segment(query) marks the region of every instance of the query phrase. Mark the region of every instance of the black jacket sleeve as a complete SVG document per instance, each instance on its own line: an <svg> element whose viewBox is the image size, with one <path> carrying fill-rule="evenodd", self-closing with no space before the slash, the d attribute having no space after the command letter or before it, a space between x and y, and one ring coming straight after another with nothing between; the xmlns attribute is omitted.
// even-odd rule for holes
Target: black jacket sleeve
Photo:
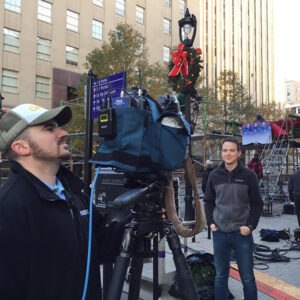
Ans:
<svg viewBox="0 0 300 300"><path fill-rule="evenodd" d="M215 201L216 195L213 182L213 173L211 173L208 179L208 181L206 187L205 195L204 200L204 205L207 222L208 226L209 226L214 223L213 216L213 212L215 205Z"/></svg>
<svg viewBox="0 0 300 300"><path fill-rule="evenodd" d="M32 240L29 233L27 223L26 217L24 213L23 207L18 207L14 205L14 201L5 201L5 204L0 202L0 299L23 299L27 286L29 280L28 276L31 262L31 244Z"/></svg>
<svg viewBox="0 0 300 300"><path fill-rule="evenodd" d="M204 172L202 180L202 190L204 194L206 190L207 180L208 182L208 177L209 173L207 171L208 170L204 171Z"/></svg>
<svg viewBox="0 0 300 300"><path fill-rule="evenodd" d="M254 230L257 226L263 207L263 203L259 190L259 183L257 177L253 171L253 174L251 174L249 189L250 209L249 217L248 218L246 226L247 225L251 225L253 229Z"/></svg>
<svg viewBox="0 0 300 300"><path fill-rule="evenodd" d="M289 198L291 202L294 202L294 195L293 190L294 188L295 174L293 174L290 179L288 184L288 188Z"/></svg>

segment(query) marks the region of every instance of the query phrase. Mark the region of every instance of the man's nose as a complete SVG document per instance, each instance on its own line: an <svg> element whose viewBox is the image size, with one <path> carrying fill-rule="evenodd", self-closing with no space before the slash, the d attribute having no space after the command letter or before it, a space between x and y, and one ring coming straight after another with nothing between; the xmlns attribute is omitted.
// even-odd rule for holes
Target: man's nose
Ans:
<svg viewBox="0 0 300 300"><path fill-rule="evenodd" d="M61 128L58 128L58 132L57 133L59 137L63 137L68 136L68 132L65 130Z"/></svg>

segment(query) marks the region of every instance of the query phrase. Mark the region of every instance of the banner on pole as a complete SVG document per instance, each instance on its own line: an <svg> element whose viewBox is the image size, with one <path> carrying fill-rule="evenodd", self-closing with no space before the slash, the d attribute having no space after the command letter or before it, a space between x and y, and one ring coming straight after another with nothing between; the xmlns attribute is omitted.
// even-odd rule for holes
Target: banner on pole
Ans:
<svg viewBox="0 0 300 300"><path fill-rule="evenodd" d="M247 145L253 143L265 144L269 144L272 143L272 134L271 123L267 121L268 122L258 122L243 124L242 127L242 145Z"/></svg>
<svg viewBox="0 0 300 300"><path fill-rule="evenodd" d="M92 85L92 118L94 119L98 118L98 114L99 110L107 107L106 101L106 97L109 92L111 100L115 99L120 97L120 93L122 89L126 89L126 72L122 72L104 78L98 79L93 80Z"/></svg>

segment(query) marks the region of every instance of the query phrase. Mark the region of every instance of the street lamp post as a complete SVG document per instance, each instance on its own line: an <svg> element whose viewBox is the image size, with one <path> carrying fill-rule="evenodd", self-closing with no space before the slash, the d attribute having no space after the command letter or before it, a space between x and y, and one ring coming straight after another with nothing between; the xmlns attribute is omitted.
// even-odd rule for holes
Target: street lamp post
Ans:
<svg viewBox="0 0 300 300"><path fill-rule="evenodd" d="M192 47L195 38L197 25L197 21L195 16L190 14L188 9L187 9L184 17L178 21L179 27L179 34L180 42L186 47ZM188 179L187 174L185 174L185 199L184 197L185 205L185 214L184 219L188 221L194 220L195 216L195 210L194 212L193 202L192 187ZM185 113L185 118L190 125L191 121L190 102L191 94L189 93L184 93ZM189 149L188 150L191 155L191 141L190 139Z"/></svg>

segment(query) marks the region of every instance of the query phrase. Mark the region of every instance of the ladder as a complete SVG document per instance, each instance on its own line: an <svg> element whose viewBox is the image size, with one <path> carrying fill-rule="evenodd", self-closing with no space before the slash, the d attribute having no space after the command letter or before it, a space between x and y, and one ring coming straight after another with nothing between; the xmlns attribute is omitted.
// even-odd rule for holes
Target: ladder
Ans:
<svg viewBox="0 0 300 300"><path fill-rule="evenodd" d="M285 162L288 154L289 146L289 142L288 135L281 134L284 130L283 128L284 122L281 127L280 131L275 143L267 149L264 154L264 159L262 159L264 176L262 181L260 183L260 193L266 207L265 213L268 214L272 213L272 202L281 198L283 192L280 179Z"/></svg>

